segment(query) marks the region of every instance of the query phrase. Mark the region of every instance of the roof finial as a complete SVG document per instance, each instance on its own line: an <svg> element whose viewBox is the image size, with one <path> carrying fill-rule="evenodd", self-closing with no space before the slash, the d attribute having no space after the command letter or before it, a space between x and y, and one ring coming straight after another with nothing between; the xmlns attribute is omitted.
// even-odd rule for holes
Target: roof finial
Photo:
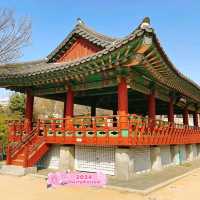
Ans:
<svg viewBox="0 0 200 200"><path fill-rule="evenodd" d="M141 29L150 28L150 18L149 17L145 17L140 25L140 27Z"/></svg>
<svg viewBox="0 0 200 200"><path fill-rule="evenodd" d="M79 17L77 19L77 24L84 24L83 20Z"/></svg>

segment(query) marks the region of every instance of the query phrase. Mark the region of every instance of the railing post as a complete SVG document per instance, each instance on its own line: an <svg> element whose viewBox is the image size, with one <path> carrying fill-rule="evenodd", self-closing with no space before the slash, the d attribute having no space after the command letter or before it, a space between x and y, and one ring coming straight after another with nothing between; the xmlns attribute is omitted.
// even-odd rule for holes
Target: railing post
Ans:
<svg viewBox="0 0 200 200"><path fill-rule="evenodd" d="M10 122L8 124L8 141L10 142L15 141L16 131L16 122L14 121Z"/></svg>
<svg viewBox="0 0 200 200"><path fill-rule="evenodd" d="M8 129L8 142L11 142L12 141L13 129L13 122L9 122L7 123Z"/></svg>
<svg viewBox="0 0 200 200"><path fill-rule="evenodd" d="M9 165L11 164L11 147L8 143L6 154L6 164Z"/></svg>
<svg viewBox="0 0 200 200"><path fill-rule="evenodd" d="M43 120L44 133L45 141L47 138L47 132L48 130L47 129L49 128L48 124L47 126Z"/></svg>
<svg viewBox="0 0 200 200"><path fill-rule="evenodd" d="M56 136L56 124L55 119L52 119L51 122L51 130L55 139Z"/></svg>
<svg viewBox="0 0 200 200"><path fill-rule="evenodd" d="M32 123L29 119L25 119L24 122L24 130L26 134L30 133L30 132L32 128Z"/></svg>
<svg viewBox="0 0 200 200"><path fill-rule="evenodd" d="M19 139L20 143L22 141L23 131L23 122L20 122L19 128L20 126L19 130L20 128L19 134L20 132Z"/></svg>
<svg viewBox="0 0 200 200"><path fill-rule="evenodd" d="M73 128L73 117L69 116L66 116L65 127L66 130L70 130L70 132Z"/></svg>
<svg viewBox="0 0 200 200"><path fill-rule="evenodd" d="M24 161L23 166L24 168L28 167L28 158L29 154L28 149L29 151L28 147L28 143L26 146L25 144L24 151Z"/></svg>
<svg viewBox="0 0 200 200"><path fill-rule="evenodd" d="M13 137L12 141L15 141L16 133L16 122L14 122L13 125L13 130L12 139Z"/></svg>
<svg viewBox="0 0 200 200"><path fill-rule="evenodd" d="M37 130L37 134L40 135L40 130L41 126L40 119L38 119L37 122L36 126Z"/></svg>

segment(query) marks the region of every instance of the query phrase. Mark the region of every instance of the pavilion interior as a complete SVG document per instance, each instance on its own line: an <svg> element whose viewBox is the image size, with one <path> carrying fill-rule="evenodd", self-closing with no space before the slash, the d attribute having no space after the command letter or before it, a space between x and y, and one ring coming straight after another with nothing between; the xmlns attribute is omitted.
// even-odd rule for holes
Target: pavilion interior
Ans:
<svg viewBox="0 0 200 200"><path fill-rule="evenodd" d="M94 105L97 108L105 109L108 110L117 111L117 86L115 87L110 87L98 89L83 91L75 92L74 97L74 104L84 105L85 106L89 106L89 107ZM144 116L147 116L148 112L148 97L147 95L134 90L130 88L128 90L128 110L130 114L134 114L133 113ZM168 111L168 102L160 99L156 98L156 115L167 115ZM55 100L64 102L66 97L66 93L59 93L55 94L51 94L42 96L39 97ZM183 107L178 106L175 101L174 108L174 114L179 115L177 114L182 114L183 110Z"/></svg>

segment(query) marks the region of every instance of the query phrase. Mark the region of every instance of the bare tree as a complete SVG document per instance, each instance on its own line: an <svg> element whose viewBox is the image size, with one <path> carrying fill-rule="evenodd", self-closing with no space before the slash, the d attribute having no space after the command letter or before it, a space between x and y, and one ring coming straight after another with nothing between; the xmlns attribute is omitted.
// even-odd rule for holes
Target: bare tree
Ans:
<svg viewBox="0 0 200 200"><path fill-rule="evenodd" d="M13 10L5 9L1 9L0 7L0 63L3 64L15 61L18 58L22 55L22 48L27 45L30 41L31 33L31 24L30 20L26 17L21 18L17 21Z"/></svg>

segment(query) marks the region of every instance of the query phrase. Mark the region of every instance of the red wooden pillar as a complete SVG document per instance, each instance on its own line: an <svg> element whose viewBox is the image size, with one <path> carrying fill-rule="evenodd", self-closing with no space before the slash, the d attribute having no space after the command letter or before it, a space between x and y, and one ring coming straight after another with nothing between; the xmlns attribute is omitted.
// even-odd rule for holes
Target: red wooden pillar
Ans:
<svg viewBox="0 0 200 200"><path fill-rule="evenodd" d="M65 97L64 105L63 114L63 118L65 118L66 106L67 102Z"/></svg>
<svg viewBox="0 0 200 200"><path fill-rule="evenodd" d="M65 117L69 116L67 117L73 117L74 107L74 93L71 88L71 86L69 86L68 89L66 99L66 104Z"/></svg>
<svg viewBox="0 0 200 200"><path fill-rule="evenodd" d="M128 92L126 80L124 77L121 77L118 85L118 113L121 114L128 114Z"/></svg>
<svg viewBox="0 0 200 200"><path fill-rule="evenodd" d="M196 110L193 114L193 122L195 127L198 127L199 126L198 121L198 114Z"/></svg>
<svg viewBox="0 0 200 200"><path fill-rule="evenodd" d="M28 167L28 162L29 150L28 145L25 145L24 150L23 154L24 152L24 159L23 166L24 168Z"/></svg>
<svg viewBox="0 0 200 200"><path fill-rule="evenodd" d="M65 108L66 106L65 113L66 123L65 127L68 129L71 129L73 124L71 120L72 116L73 118L74 106L74 93L71 87L72 86L68 86L68 90L66 96L66 104Z"/></svg>
<svg viewBox="0 0 200 200"><path fill-rule="evenodd" d="M183 111L183 124L188 126L189 124L189 118L188 113L189 115L188 110L186 106Z"/></svg>
<svg viewBox="0 0 200 200"><path fill-rule="evenodd" d="M128 90L127 86L126 79L125 77L120 77L118 87L118 115L120 115L120 125L121 129L127 129L128 123L128 116L127 118L128 112Z"/></svg>
<svg viewBox="0 0 200 200"><path fill-rule="evenodd" d="M168 122L173 123L174 123L174 110L173 101L173 97L171 96L169 96L168 109Z"/></svg>
<svg viewBox="0 0 200 200"><path fill-rule="evenodd" d="M31 93L31 92L29 89L26 94L26 98L25 111L25 120L24 122L25 130L27 133L31 131L32 129L32 125L33 113L34 97Z"/></svg>
<svg viewBox="0 0 200 200"><path fill-rule="evenodd" d="M152 119L150 120L155 121L156 117L156 103L155 92L154 90L152 91L151 92L148 96L148 115L149 119Z"/></svg>

